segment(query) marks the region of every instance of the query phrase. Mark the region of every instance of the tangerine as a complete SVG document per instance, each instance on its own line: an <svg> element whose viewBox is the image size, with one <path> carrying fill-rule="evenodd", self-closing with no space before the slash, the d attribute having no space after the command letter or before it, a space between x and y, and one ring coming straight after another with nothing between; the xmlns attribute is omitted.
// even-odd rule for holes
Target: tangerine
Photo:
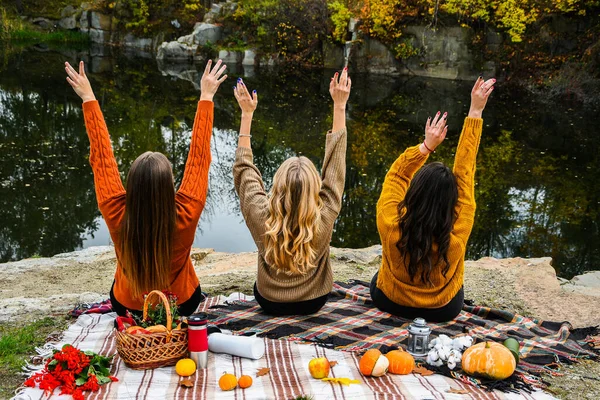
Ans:
<svg viewBox="0 0 600 400"><path fill-rule="evenodd" d="M251 386L253 382L252 377L248 375L243 375L239 378L238 383L239 387L243 389L247 388Z"/></svg>
<svg viewBox="0 0 600 400"><path fill-rule="evenodd" d="M183 358L185 359L180 359L177 363L175 367L175 371L179 376L186 377L190 376L194 374L196 370L196 364L192 359L188 358Z"/></svg>

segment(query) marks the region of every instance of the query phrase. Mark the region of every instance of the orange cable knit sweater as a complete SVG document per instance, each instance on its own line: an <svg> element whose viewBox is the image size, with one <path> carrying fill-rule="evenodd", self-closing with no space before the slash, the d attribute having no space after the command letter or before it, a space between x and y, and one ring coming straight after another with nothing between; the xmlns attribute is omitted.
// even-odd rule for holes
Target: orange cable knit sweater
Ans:
<svg viewBox="0 0 600 400"><path fill-rule="evenodd" d="M208 184L208 173L211 160L210 146L213 118L213 103L209 101L199 101L194 123L191 143L183 179L176 196L176 226L171 265L170 288L156 288L156 289L173 291L178 297L178 305L190 298L199 284L199 282L190 258L190 253L199 219L205 204ZM95 188L99 208L107 224L113 243L119 243L121 223L125 213L126 199L125 192L113 152L107 126L97 101L90 101L83 104L85 124L90 142L90 162L94 175ZM120 253L116 245L117 267L115 275L114 294L116 299L127 308L133 310L142 310L144 299L132 297L120 260Z"/></svg>
<svg viewBox="0 0 600 400"><path fill-rule="evenodd" d="M402 306L421 308L438 308L447 304L458 292L463 285L464 275L464 260L467 242L473 226L476 207L474 193L474 179L476 159L482 130L482 119L466 117L457 149L453 171L458 184L458 201L456 207L457 218L453 226L448 253L450 268L444 277L441 271L441 265L437 265L431 274L432 286L426 286L417 280L411 281L407 267L396 245L400 238L398 203L402 201L414 175L424 164L428 156L421 153L418 146L408 148L393 164L386 176L380 198L377 205L377 224L382 246L382 261L377 282L377 286L389 299Z"/></svg>

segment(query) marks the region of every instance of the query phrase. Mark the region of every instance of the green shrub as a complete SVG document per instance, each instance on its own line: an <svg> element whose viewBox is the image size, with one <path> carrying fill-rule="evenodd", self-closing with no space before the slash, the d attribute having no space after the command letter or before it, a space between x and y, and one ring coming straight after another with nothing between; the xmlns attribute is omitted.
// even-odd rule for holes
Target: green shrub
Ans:
<svg viewBox="0 0 600 400"><path fill-rule="evenodd" d="M0 39L14 41L29 43L76 43L85 44L89 42L89 37L79 32L71 31L62 31L62 30L50 32L39 31L29 24L25 22L20 18L9 13L4 7L0 7Z"/></svg>
<svg viewBox="0 0 600 400"><path fill-rule="evenodd" d="M326 0L240 0L236 10L228 23L234 31L240 32L247 42L256 45L264 52L275 55L289 61L307 62L315 65L321 61L321 44L329 35L331 31L328 6Z"/></svg>

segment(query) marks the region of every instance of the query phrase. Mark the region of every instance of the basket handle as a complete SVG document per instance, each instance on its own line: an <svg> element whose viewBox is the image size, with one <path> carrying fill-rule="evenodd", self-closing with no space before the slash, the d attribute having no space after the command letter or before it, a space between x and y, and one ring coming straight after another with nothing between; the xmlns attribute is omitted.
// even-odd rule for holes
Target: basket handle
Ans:
<svg viewBox="0 0 600 400"><path fill-rule="evenodd" d="M162 291L156 290L152 290L146 297L144 302L143 315L144 321L147 317L149 304L150 304L149 299L154 295L158 296L163 303L165 308L167 321L166 326L169 336L172 330L172 318L169 301L166 296Z"/></svg>

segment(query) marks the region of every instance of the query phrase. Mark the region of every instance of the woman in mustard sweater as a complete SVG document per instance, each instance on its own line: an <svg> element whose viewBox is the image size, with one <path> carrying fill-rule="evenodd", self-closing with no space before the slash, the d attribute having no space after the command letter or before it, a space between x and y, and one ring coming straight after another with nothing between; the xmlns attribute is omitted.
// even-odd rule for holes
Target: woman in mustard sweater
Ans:
<svg viewBox="0 0 600 400"><path fill-rule="evenodd" d="M113 309L120 315L126 315L127 311L140 314L144 303L143 294L153 290L168 290L176 294L180 315L191 315L203 299L199 282L190 258L190 253L199 219L205 204L208 184L208 174L211 161L210 146L213 118L213 98L219 86L227 77L224 73L226 66L219 60L213 69L209 60L201 81L201 93L195 117L190 148L183 179L177 192L175 188L171 164L164 154L156 152L147 152L139 156L132 165L127 176L126 190L122 183L106 123L81 61L78 72L69 63L65 63L67 80L82 101L85 124L90 143L90 162L93 172L97 201L114 243L117 260L116 271L110 294Z"/></svg>
<svg viewBox="0 0 600 400"><path fill-rule="evenodd" d="M377 224L382 246L382 265L372 280L370 290L374 304L381 310L408 319L422 317L429 321L439 322L452 320L461 312L464 299L463 287L464 263L467 242L473 226L475 213L474 180L476 158L482 130L482 113L488 98L494 89L495 79L484 81L479 77L472 90L470 110L464 124L456 153L453 171L438 161L423 167L428 157L445 138L447 130L446 121L447 113L428 118L425 129L425 139L421 144L407 149L393 164L386 176L377 206Z"/></svg>

